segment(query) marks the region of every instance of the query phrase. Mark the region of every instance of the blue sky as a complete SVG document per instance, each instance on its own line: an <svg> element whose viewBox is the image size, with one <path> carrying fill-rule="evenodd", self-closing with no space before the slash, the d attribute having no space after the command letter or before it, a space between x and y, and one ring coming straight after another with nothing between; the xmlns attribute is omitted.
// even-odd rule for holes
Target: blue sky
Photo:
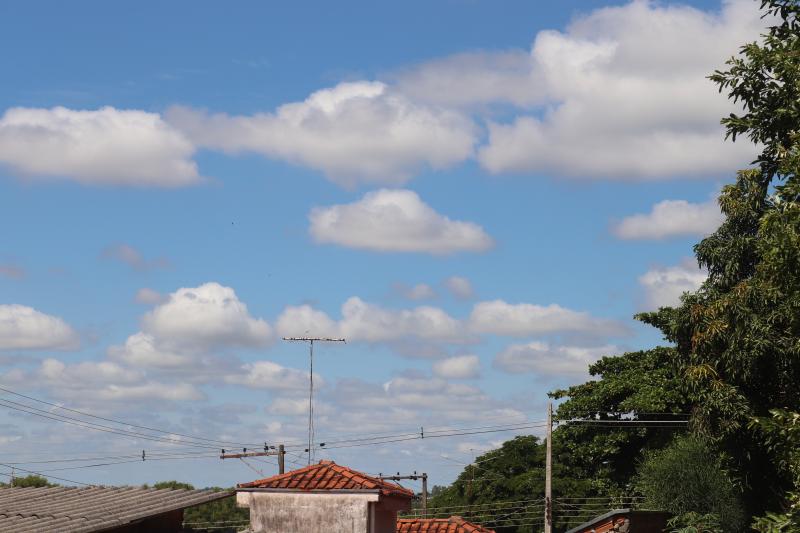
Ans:
<svg viewBox="0 0 800 533"><path fill-rule="evenodd" d="M95 414L219 440L296 442L305 438L306 350L279 337L305 333L348 337L346 346L320 346L314 372L319 375L317 436L401 432L421 426L459 428L542 419L547 390L585 380L587 363L599 357L660 343L658 333L631 320L635 312L671 303L705 277L691 260L692 245L721 221L713 196L754 154L752 145L725 143L717 120L732 108L704 77L762 28L755 2L504 2L443 0L439 2L240 3L227 11L210 2L141 2L128 9L103 2L8 2L0 6L0 67L8 74L0 89L0 321L0 386ZM63 458L156 451L171 447L103 434L11 412L1 414L0 458L19 463L40 454ZM459 470L446 457L467 461L513 432L329 451L327 456L367 471L427 470L436 484L449 483ZM257 475L244 465L199 459L67 470L65 478L122 485L176 477L200 485L231 485Z"/></svg>

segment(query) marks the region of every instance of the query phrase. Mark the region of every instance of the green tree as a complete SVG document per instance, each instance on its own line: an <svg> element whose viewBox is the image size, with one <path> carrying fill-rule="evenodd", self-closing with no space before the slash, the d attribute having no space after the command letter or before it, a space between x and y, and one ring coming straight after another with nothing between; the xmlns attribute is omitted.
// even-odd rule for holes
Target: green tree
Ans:
<svg viewBox="0 0 800 533"><path fill-rule="evenodd" d="M554 419L564 422L575 419L608 421L629 420L684 420L679 414L687 413L692 403L682 391L681 378L673 363L675 355L672 348L661 347L649 350L627 353L621 356L605 357L590 366L589 372L597 379L550 393L554 399L567 399L558 406ZM615 496L629 494L631 481L635 471L636 460L644 450L663 448L672 438L676 428L607 426L591 424L566 424L555 430L554 438L555 462L569 464L573 476L590 481L596 494L600 496Z"/></svg>
<svg viewBox="0 0 800 533"><path fill-rule="evenodd" d="M15 477L11 483L11 487L48 487L59 486L56 484L50 483L47 478L35 474L31 474L24 477Z"/></svg>
<svg viewBox="0 0 800 533"><path fill-rule="evenodd" d="M800 164L800 33L798 0L761 0L765 16L774 23L760 41L747 44L727 63L727 69L715 72L710 78L735 101L743 105L743 113L730 115L722 121L732 139L745 135L761 147L754 168L739 172L736 183L723 188L719 202L726 219L717 231L694 247L699 264L710 272L707 280L697 292L684 295L679 306L641 315L642 320L659 328L675 347L675 365L681 370L687 392L696 400L695 429L713 439L718 447L733 458L745 490L744 500L751 514L780 509L786 502L787 492L792 486L792 474L765 444L762 433L747 428L753 417L765 417L774 407L800 411L800 269L800 184L796 175Z"/></svg>
<svg viewBox="0 0 800 533"><path fill-rule="evenodd" d="M184 531L191 532L213 531L217 533L234 533L241 530L245 525L249 524L249 509L237 507L235 496L229 497L188 508L184 512ZM152 488L156 489L189 490L194 490L194 486L188 483L171 480L154 483ZM212 487L206 490L221 491L234 489L225 489L218 487Z"/></svg>
<svg viewBox="0 0 800 533"><path fill-rule="evenodd" d="M727 532L740 531L745 523L738 489L727 470L726 465L715 449L704 440L693 436L684 436L676 439L665 449L645 452L635 477L636 489L645 496L645 507L657 509L663 509L678 517L692 513L717 517L723 530Z"/></svg>

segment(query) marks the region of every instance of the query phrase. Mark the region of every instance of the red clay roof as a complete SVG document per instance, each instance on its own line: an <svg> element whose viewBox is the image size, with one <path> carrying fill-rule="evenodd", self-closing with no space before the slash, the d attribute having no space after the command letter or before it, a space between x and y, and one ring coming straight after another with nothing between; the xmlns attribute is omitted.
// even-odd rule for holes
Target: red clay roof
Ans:
<svg viewBox="0 0 800 533"><path fill-rule="evenodd" d="M423 518L401 519L397 519L397 533L495 533L495 531L466 521L462 518L458 516L451 516L450 518L442 519L427 519Z"/></svg>
<svg viewBox="0 0 800 533"><path fill-rule="evenodd" d="M337 464L332 461L323 460L319 463L267 478L246 483L239 484L238 488L288 489L301 491L332 490L379 490L383 496L398 496L406 498L413 498L413 492L397 484L382 480Z"/></svg>

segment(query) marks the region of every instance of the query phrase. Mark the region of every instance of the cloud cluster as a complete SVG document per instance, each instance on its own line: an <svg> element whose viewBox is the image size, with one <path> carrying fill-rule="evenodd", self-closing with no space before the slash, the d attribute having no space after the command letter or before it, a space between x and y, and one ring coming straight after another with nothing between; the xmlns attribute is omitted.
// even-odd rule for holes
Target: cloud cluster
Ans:
<svg viewBox="0 0 800 533"><path fill-rule="evenodd" d="M618 321L594 317L586 312L575 311L555 304L544 306L526 303L511 304L501 300L478 302L472 310L469 320L471 329L478 333L520 337L556 333L577 333L586 335L611 337L629 335L628 329Z"/></svg>
<svg viewBox="0 0 800 533"><path fill-rule="evenodd" d="M523 344L516 344L509 346L496 356L493 363L495 367L512 374L527 373L533 373L540 376L586 375L590 364L607 355L613 355L619 353L619 347L611 345L588 347L552 345L546 342L535 341Z"/></svg>
<svg viewBox="0 0 800 533"><path fill-rule="evenodd" d="M159 258L152 260L146 260L139 250L127 244L122 243L109 246L104 249L102 255L104 258L111 259L124 263L134 270L142 272L148 270L165 268L169 266L168 260L164 258Z"/></svg>
<svg viewBox="0 0 800 533"><path fill-rule="evenodd" d="M441 309L430 306L421 306L411 309L394 310L385 308L366 302L358 297L351 297L341 306L341 320L335 321L325 313L307 305L286 307L276 322L276 330L282 336L296 336L311 332L316 335L345 337L349 342L397 342L409 339L436 341L458 341L463 333L462 323Z"/></svg>
<svg viewBox="0 0 800 533"><path fill-rule="evenodd" d="M718 121L732 110L729 103L705 77L744 42L755 39L765 26L756 5L745 0L726 1L716 15L687 6L658 4L641 0L618 6L597 9L573 21L564 31L539 31L528 55L521 51L463 54L441 59L399 73L398 86L417 100L476 107L497 103L510 104L524 111L508 122L488 122L489 141L479 149L478 161L491 172L535 172L577 177L644 180L678 176L682 177L709 176L738 169L753 159L754 148L745 142L725 143Z"/></svg>
<svg viewBox="0 0 800 533"><path fill-rule="evenodd" d="M337 183L350 188L358 184L402 184L422 168L446 168L471 156L476 138L476 130L471 120L459 112L415 103L403 95L392 92L385 83L361 81L344 83L312 93L305 101L284 104L271 113L261 113L250 116L211 115L187 108L173 108L168 114L169 121L188 135L198 145L231 153L253 152L320 170Z"/></svg>
<svg viewBox="0 0 800 533"><path fill-rule="evenodd" d="M74 110L58 107L48 109L19 107L6 110L0 119L0 164L6 164L22 175L32 178L68 178L84 184L171 187L179 187L197 183L201 180L195 163L191 159L195 149L192 143L180 132L165 122L158 114L135 110L121 110L106 106L97 110Z"/></svg>
<svg viewBox="0 0 800 533"><path fill-rule="evenodd" d="M654 205L650 213L633 215L625 218L613 227L613 234L621 239L629 240L662 239L678 236L705 236L716 230L724 219L717 202L713 199L703 203L691 203L684 200L665 200Z"/></svg>
<svg viewBox="0 0 800 533"><path fill-rule="evenodd" d="M461 355L447 358L436 362L433 366L433 373L437 376L444 379L460 379L475 378L479 376L480 372L480 361L477 355Z"/></svg>
<svg viewBox="0 0 800 533"><path fill-rule="evenodd" d="M644 309L651 310L667 306L677 306L680 302L680 297L684 292L697 290L707 278L707 272L699 268L695 262L687 259L678 265L665 267L657 267L650 270L637 279L644 292Z"/></svg>
<svg viewBox="0 0 800 533"><path fill-rule="evenodd" d="M334 244L346 247L382 252L417 252L442 255L458 252L481 252L493 247L493 241L480 226L472 222L456 221L438 213L422 201L416 192L408 190L394 190L383 189L367 193L360 201L348 204L314 208L309 215L311 236L316 242Z"/></svg>
<svg viewBox="0 0 800 533"><path fill-rule="evenodd" d="M30 307L17 304L0 304L0 350L21 349L39 349L68 350L77 348L79 344L79 337L75 330L59 317L49 315Z"/></svg>

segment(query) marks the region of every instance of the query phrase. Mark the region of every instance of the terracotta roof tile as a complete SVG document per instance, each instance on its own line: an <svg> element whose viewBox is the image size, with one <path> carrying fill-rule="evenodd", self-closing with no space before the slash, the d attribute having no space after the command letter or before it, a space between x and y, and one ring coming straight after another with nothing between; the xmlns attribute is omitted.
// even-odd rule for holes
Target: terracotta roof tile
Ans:
<svg viewBox="0 0 800 533"><path fill-rule="evenodd" d="M399 496L407 498L413 497L413 492L397 484L382 480L337 464L332 461L320 461L320 463L260 480L239 484L238 488L290 489L307 491L316 490L379 490L384 496Z"/></svg>
<svg viewBox="0 0 800 533"><path fill-rule="evenodd" d="M412 518L414 519L397 519L397 533L495 533L495 531L469 522L458 516L451 516L450 518L440 519Z"/></svg>

